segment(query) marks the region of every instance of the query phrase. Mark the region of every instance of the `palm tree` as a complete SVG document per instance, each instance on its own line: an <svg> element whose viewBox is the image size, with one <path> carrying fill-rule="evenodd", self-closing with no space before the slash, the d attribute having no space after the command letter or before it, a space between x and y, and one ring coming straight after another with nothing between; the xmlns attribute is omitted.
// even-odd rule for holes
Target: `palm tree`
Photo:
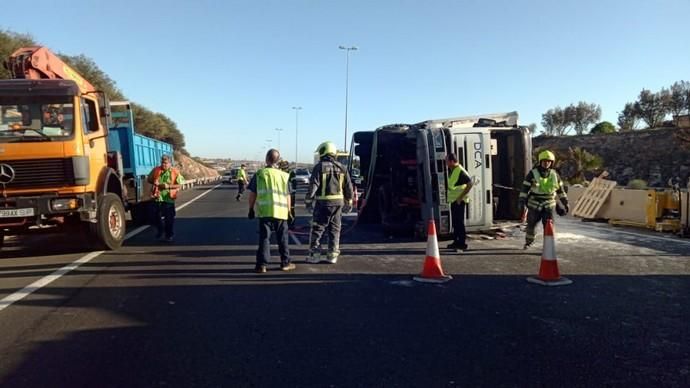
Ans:
<svg viewBox="0 0 690 388"><path fill-rule="evenodd" d="M573 172L570 182L573 183L580 183L585 181L585 173L598 172L603 166L603 159L599 156L590 153L580 147L574 147L576 148L569 147L568 158L572 164Z"/></svg>

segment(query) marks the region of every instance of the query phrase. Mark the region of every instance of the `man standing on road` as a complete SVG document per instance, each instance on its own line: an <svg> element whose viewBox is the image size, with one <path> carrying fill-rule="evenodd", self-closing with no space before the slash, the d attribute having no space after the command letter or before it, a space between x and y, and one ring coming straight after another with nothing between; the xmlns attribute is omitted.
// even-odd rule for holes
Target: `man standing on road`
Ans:
<svg viewBox="0 0 690 388"><path fill-rule="evenodd" d="M527 206L528 212L526 234L524 249L528 249L533 245L535 238L535 229L536 225L540 220L544 226L549 219L553 219L553 210L557 207L556 198L557 195L564 208L563 215L567 214L569 210L567 196L564 190L562 181L557 172L553 170L555 162L555 155L550 151L546 150L539 153L537 167L531 170L525 178L519 198L518 206L521 213Z"/></svg>
<svg viewBox="0 0 690 388"><path fill-rule="evenodd" d="M305 201L308 207L312 207L314 199L316 203L313 207L313 213L310 237L310 251L306 262L314 264L321 262L320 249L320 240L324 232L327 232L329 240L327 257L325 261L331 264L336 264L340 252L339 245L341 226L341 218L343 211L348 212L352 209L353 188L350 176L345 167L335 160L337 150L334 143L328 141L321 144L316 151L319 155L320 161L314 168L310 180L309 188Z"/></svg>
<svg viewBox="0 0 690 388"><path fill-rule="evenodd" d="M465 217L469 200L468 194L473 186L472 180L465 169L460 165L455 154L449 153L446 158L449 175L448 181L447 198L451 206L451 212L454 241L446 247L449 249L453 249L457 251L465 251L469 248L466 243L466 236Z"/></svg>
<svg viewBox="0 0 690 388"><path fill-rule="evenodd" d="M147 181L152 185L152 197L155 202L155 220L154 224L157 229L156 239L168 242L173 242L174 236L174 222L176 214L175 203L178 191L184 182L184 178L176 168L172 167L171 160L168 155L161 156L161 165L154 168L148 176Z"/></svg>
<svg viewBox="0 0 690 388"><path fill-rule="evenodd" d="M265 274L270 256L270 239L272 231L276 233L281 261L281 271L293 271L296 267L290 260L288 244L288 225L290 202L290 197L288 191L288 174L277 168L280 157L278 150L271 149L267 152L265 160L267 166L258 170L251 180L248 186L250 193L248 198L249 206L248 219L255 219L254 205L258 202L259 232L259 246L257 251L255 272Z"/></svg>
<svg viewBox="0 0 690 388"><path fill-rule="evenodd" d="M247 176L245 168L246 166L245 164L241 164L240 168L237 171L236 176L236 180L238 187L238 192L236 196L236 201L240 201L241 197L245 190L245 186L247 183Z"/></svg>

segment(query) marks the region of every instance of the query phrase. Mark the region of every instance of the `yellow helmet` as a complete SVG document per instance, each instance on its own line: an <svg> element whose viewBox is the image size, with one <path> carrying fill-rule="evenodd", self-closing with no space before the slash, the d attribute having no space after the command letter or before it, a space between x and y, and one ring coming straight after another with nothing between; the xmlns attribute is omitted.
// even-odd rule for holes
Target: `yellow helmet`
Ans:
<svg viewBox="0 0 690 388"><path fill-rule="evenodd" d="M319 157L323 157L327 155L335 156L337 152L337 148L334 143L330 141L326 141L326 142L321 143L317 148L316 152L318 153Z"/></svg>
<svg viewBox="0 0 690 388"><path fill-rule="evenodd" d="M538 160L540 162L543 160L549 160L555 163L556 158L553 152L546 150L539 153Z"/></svg>

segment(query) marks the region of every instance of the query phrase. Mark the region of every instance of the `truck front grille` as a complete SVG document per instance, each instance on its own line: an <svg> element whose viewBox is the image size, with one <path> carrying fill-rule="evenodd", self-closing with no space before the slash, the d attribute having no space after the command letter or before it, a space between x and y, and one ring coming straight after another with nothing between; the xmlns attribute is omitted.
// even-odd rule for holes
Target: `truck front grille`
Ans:
<svg viewBox="0 0 690 388"><path fill-rule="evenodd" d="M17 160L7 161L0 161L0 163L10 165L15 173L15 177L13 181L6 185L6 189L16 189L37 188L56 187L71 186L75 184L74 169L70 158L54 158L50 159Z"/></svg>

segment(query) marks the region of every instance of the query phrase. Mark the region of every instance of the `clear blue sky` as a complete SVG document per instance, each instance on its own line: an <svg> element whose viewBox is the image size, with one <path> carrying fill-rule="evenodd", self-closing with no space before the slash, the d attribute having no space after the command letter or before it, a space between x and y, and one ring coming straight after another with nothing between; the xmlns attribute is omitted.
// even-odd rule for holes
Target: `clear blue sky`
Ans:
<svg viewBox="0 0 690 388"><path fill-rule="evenodd" d="M84 54L94 59L130 99L167 115L180 125L192 155L212 157L255 158L262 156L269 138L276 147L279 139L275 128L284 128L280 138L284 158L295 160L295 112L291 107L300 105L299 160L309 161L317 144L331 138L341 147L344 140L345 53L338 45L359 46L350 56L349 131L371 130L381 125L447 117L518 110L523 124L540 122L541 114L549 108L584 100L602 105L604 119L615 122L618 111L644 88L657 90L681 79L690 80L690 0L631 1L581 0L489 1L359 1L274 0L270 1L175 0L59 1L32 0L29 7L0 13L0 28L28 34L54 50L71 55Z"/></svg>

